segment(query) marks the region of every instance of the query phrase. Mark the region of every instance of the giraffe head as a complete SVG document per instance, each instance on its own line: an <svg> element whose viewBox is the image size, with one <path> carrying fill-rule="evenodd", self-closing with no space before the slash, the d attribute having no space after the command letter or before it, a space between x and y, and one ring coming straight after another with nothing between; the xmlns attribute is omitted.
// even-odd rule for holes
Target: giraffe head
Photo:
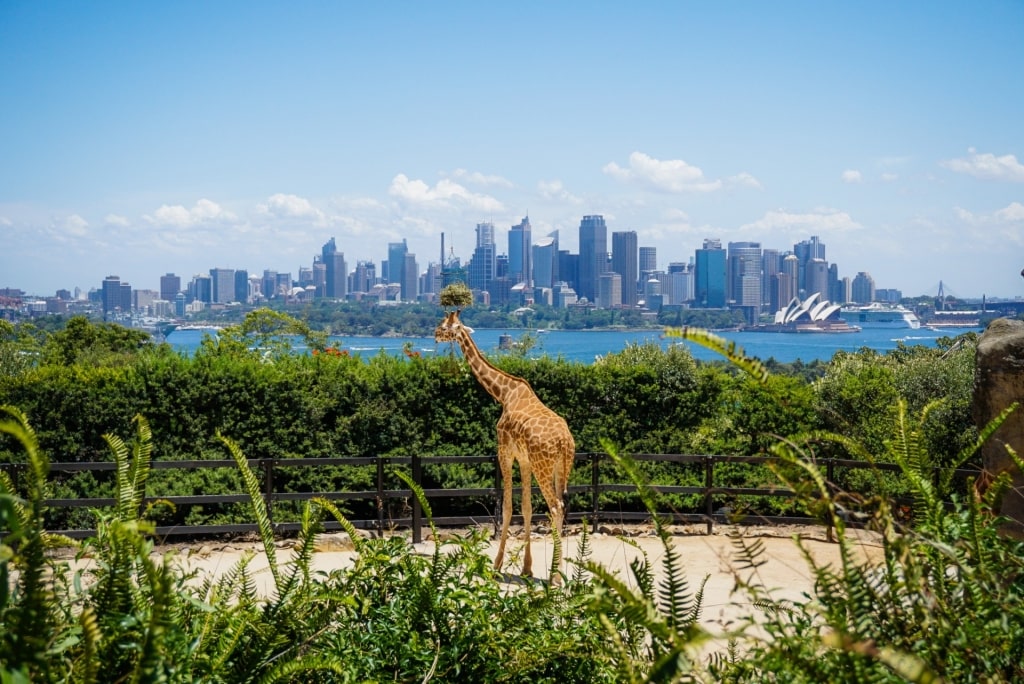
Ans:
<svg viewBox="0 0 1024 684"><path fill-rule="evenodd" d="M472 334L473 330L461 322L458 317L459 311L457 310L446 313L444 320L439 324L435 330L435 342L449 342L456 341L458 331L462 329Z"/></svg>

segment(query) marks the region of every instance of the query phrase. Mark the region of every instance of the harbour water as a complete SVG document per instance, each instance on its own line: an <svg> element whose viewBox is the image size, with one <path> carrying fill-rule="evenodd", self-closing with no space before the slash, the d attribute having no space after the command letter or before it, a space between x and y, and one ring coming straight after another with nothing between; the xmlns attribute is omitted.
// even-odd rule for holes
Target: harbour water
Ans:
<svg viewBox="0 0 1024 684"><path fill-rule="evenodd" d="M895 349L898 344L934 346L940 337L953 337L967 330L935 331L923 327L919 329L868 329L853 333L837 334L817 333L724 332L715 334L735 343L749 356L765 360L772 358L780 362L828 360L839 350L854 351L865 347L881 352ZM660 330L584 331L552 331L544 333L531 332L536 342L529 352L530 357L548 356L588 364L607 354L621 351L630 344L655 343L666 349L671 344L686 344L695 358L702 360L722 360L719 355L698 345L663 336ZM365 358L381 353L402 355L407 344L414 350L424 355L448 353L448 344L436 345L432 337L359 337L341 336L331 339L335 346ZM477 329L473 335L477 345L487 354L498 354L499 337L509 334L515 342L527 332L521 329ZM165 340L177 351L187 354L193 353L205 334L216 334L208 330L174 330Z"/></svg>

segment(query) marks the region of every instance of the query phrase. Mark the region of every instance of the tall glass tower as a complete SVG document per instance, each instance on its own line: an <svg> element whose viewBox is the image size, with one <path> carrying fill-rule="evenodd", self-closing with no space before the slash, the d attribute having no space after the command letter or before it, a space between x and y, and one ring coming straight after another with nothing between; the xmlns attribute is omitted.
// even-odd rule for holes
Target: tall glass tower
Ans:
<svg viewBox="0 0 1024 684"><path fill-rule="evenodd" d="M695 251L694 301L697 307L706 308L724 308L726 304L726 251L722 249L720 240L705 239L702 248Z"/></svg>
<svg viewBox="0 0 1024 684"><path fill-rule="evenodd" d="M636 307L638 300L639 274L638 269L639 264L637 235L636 231L612 232L612 271L621 275L621 303L623 307Z"/></svg>
<svg viewBox="0 0 1024 684"><path fill-rule="evenodd" d="M496 278L496 248L493 223L486 222L476 224L476 247L468 266L468 286L474 290L489 290L491 282Z"/></svg>
<svg viewBox="0 0 1024 684"><path fill-rule="evenodd" d="M579 254L577 295L581 298L585 297L591 302L595 302L598 294L599 277L607 271L607 229L605 221L602 215L585 215L579 227Z"/></svg>
<svg viewBox="0 0 1024 684"><path fill-rule="evenodd" d="M509 277L513 284L522 282L528 286L532 286L532 256L531 252L532 234L531 226L528 217L524 217L520 223L511 227L508 235Z"/></svg>

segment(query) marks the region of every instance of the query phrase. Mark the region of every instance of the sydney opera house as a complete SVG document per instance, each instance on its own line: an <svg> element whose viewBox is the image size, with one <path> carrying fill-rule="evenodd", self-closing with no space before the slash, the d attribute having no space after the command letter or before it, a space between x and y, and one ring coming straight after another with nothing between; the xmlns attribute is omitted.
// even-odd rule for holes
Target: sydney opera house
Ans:
<svg viewBox="0 0 1024 684"><path fill-rule="evenodd" d="M820 293L816 293L802 301L798 298L794 297L786 307L776 312L773 324L768 325L765 329L783 332L856 332L861 329L856 326L851 326L844 320L840 316L841 305L832 303L827 300L820 299Z"/></svg>

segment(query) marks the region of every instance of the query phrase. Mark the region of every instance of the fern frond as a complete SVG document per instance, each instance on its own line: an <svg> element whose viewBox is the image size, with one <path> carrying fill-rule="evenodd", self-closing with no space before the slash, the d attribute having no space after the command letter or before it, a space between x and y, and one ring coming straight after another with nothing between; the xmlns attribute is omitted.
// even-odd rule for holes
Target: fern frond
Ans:
<svg viewBox="0 0 1024 684"><path fill-rule="evenodd" d="M79 659L82 664L81 672L75 672L75 680L87 684L92 684L100 681L99 674L102 663L99 656L99 650L102 639L102 634L95 613L90 606L85 606L79 616L79 624L82 636L82 654Z"/></svg>
<svg viewBox="0 0 1024 684"><path fill-rule="evenodd" d="M258 479L249 466L239 446L232 440L221 434L219 429L216 434L217 438L225 445L238 466L254 513L261 542L266 555L275 586L279 596L282 585L282 580L277 560L273 528Z"/></svg>
<svg viewBox="0 0 1024 684"><path fill-rule="evenodd" d="M337 507L334 503L324 498L316 497L311 500L330 514L341 526L349 536L355 551L361 554L363 551L364 541L359 534L357 529Z"/></svg>
<svg viewBox="0 0 1024 684"><path fill-rule="evenodd" d="M294 660L281 661L257 680L261 684L273 684L280 682L309 681L311 677L303 676L315 673L333 673L344 681L348 680L348 672L342 664L334 657L322 655L312 655Z"/></svg>
<svg viewBox="0 0 1024 684"><path fill-rule="evenodd" d="M38 678L43 678L47 665L43 659L53 630L55 603L46 582L48 564L44 551L44 503L47 493L48 460L39 449L37 438L24 413L15 407L4 405L0 410L10 416L11 420L0 420L0 433L11 435L21 446L25 452L28 465L20 534L12 550L16 552L19 562L19 572L17 583L20 600L16 611L8 623L5 635L0 635L0 657L11 670L25 667ZM17 640L12 642L9 635L17 635Z"/></svg>
<svg viewBox="0 0 1024 684"><path fill-rule="evenodd" d="M572 582L574 586L581 586L586 578L586 573L584 567L585 563L591 560L593 554L590 537L588 521L585 517L582 522L581 532L577 546L576 557L570 561L574 564Z"/></svg>
<svg viewBox="0 0 1024 684"><path fill-rule="evenodd" d="M282 596L290 594L297 587L310 587L310 572L313 554L315 550L316 538L321 529L321 509L313 503L307 503L302 512L302 525L298 537L298 541L290 563L290 572L281 591Z"/></svg>
<svg viewBox="0 0 1024 684"><path fill-rule="evenodd" d="M681 328L667 328L664 333L664 337L680 338L700 345L723 356L732 364L749 375L756 381L762 384L766 384L769 376L769 371L760 361L746 356L741 348L736 343L715 335L704 329L688 327Z"/></svg>

